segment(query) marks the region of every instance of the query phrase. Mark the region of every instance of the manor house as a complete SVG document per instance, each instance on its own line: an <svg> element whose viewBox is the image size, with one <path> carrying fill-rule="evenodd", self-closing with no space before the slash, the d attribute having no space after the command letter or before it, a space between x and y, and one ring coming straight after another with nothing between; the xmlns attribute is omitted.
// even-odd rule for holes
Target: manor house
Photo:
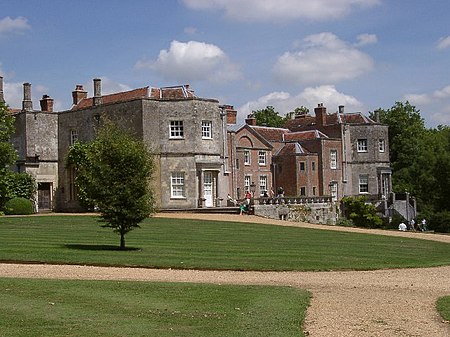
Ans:
<svg viewBox="0 0 450 337"><path fill-rule="evenodd" d="M337 112L329 114L321 103L315 109L315 116L300 114L295 116L282 128L259 126L251 114L243 124L237 124L237 111L230 105L221 105L217 99L199 98L188 85L158 88L150 86L102 96L101 79L93 79L94 96L89 98L82 85L76 85L72 95L72 108L65 111L54 111L53 99L47 95L42 96L39 110L34 109L31 98L31 84L24 83L22 108L10 108L10 112L15 116L16 130L12 140L19 157L16 164L16 171L28 172L34 176L38 184L37 201L39 210L79 211L74 169L66 165L66 156L71 145L78 141L85 142L93 139L104 117L113 120L145 142L155 155L155 168L153 182L157 207L161 209L189 209L225 206L228 199L243 199L245 191L251 191L255 197L272 195L282 188L285 196L296 197L332 196L336 201L347 195L366 195L374 199L384 199L391 192L391 171L389 161L388 130L386 126L359 113L346 113L342 105ZM0 99L4 101L2 80L0 76Z"/></svg>

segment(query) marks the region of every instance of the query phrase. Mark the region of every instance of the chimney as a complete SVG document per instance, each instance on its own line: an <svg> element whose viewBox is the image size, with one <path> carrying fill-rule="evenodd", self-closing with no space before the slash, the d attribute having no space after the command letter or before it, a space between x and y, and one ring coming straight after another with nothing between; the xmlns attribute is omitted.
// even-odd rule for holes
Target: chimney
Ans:
<svg viewBox="0 0 450 337"><path fill-rule="evenodd" d="M247 117L247 119L245 121L246 124L252 126L256 126L256 119L253 114L249 114Z"/></svg>
<svg viewBox="0 0 450 337"><path fill-rule="evenodd" d="M3 102L5 102L4 98L3 87L3 78L4 77L0 76L0 103Z"/></svg>
<svg viewBox="0 0 450 337"><path fill-rule="evenodd" d="M326 124L326 118L327 116L326 111L326 107L323 106L323 103L319 103L317 107L314 110L315 114L316 124L318 126L322 126Z"/></svg>
<svg viewBox="0 0 450 337"><path fill-rule="evenodd" d="M237 120L237 112L232 105L224 105L224 110L226 114L226 120L228 125L232 125L236 124Z"/></svg>
<svg viewBox="0 0 450 337"><path fill-rule="evenodd" d="M76 87L74 91L72 91L73 105L77 105L81 100L87 98L87 93L84 89L82 85L76 85Z"/></svg>
<svg viewBox="0 0 450 337"><path fill-rule="evenodd" d="M94 91L93 104L94 106L102 104L101 87L101 79L97 78L93 80L94 84Z"/></svg>
<svg viewBox="0 0 450 337"><path fill-rule="evenodd" d="M374 120L376 123L380 123L380 112L379 110L375 110L374 113Z"/></svg>
<svg viewBox="0 0 450 337"><path fill-rule="evenodd" d="M344 105L339 105L338 110L339 108L338 112L339 110L339 114L344 114Z"/></svg>
<svg viewBox="0 0 450 337"><path fill-rule="evenodd" d="M47 95L43 95L42 99L40 101L41 111L46 112L53 112L53 109L54 101L51 97Z"/></svg>
<svg viewBox="0 0 450 337"><path fill-rule="evenodd" d="M25 111L32 111L33 109L33 107L31 97L31 84L29 83L24 83L23 86L23 95L22 110Z"/></svg>

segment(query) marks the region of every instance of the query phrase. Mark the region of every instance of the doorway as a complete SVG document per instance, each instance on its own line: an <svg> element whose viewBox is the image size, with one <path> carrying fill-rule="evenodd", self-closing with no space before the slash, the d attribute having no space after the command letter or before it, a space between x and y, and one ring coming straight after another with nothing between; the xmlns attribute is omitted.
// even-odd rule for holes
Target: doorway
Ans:
<svg viewBox="0 0 450 337"><path fill-rule="evenodd" d="M51 191L52 183L38 183L38 209L41 210L50 210L52 202L51 197Z"/></svg>
<svg viewBox="0 0 450 337"><path fill-rule="evenodd" d="M205 206L208 207L213 207L213 175L211 171L205 171L204 173L203 190L203 194L205 201Z"/></svg>

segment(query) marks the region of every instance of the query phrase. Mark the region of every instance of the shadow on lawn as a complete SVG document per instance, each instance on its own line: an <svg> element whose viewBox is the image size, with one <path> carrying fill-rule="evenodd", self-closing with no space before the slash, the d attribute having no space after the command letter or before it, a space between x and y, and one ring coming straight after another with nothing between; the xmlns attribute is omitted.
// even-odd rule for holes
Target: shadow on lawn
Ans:
<svg viewBox="0 0 450 337"><path fill-rule="evenodd" d="M79 244L64 244L63 246L68 249L81 250L102 251L136 251L141 250L140 248L132 247L125 247L124 249L120 249L120 247L115 245L99 245Z"/></svg>

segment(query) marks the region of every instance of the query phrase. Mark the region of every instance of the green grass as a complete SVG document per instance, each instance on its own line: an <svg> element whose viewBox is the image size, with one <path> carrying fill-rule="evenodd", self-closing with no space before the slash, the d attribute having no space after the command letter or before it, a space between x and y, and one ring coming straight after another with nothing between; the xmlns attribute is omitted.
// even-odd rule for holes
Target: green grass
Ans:
<svg viewBox="0 0 450 337"><path fill-rule="evenodd" d="M445 296L447 297L442 297L438 299L436 306L438 311L442 318L448 322L450 322L450 296Z"/></svg>
<svg viewBox="0 0 450 337"><path fill-rule="evenodd" d="M142 227L127 234L127 246L134 249L120 251L116 249L120 238L109 229L101 228L96 218L88 216L41 216L37 217L0 217L0 236L2 240L0 247L0 261L29 261L55 263L138 266L164 268L227 269L240 270L370 270L384 268L425 267L436 266L449 264L450 244L424 240L357 233L352 233L267 225L226 222L152 218L143 222Z"/></svg>
<svg viewBox="0 0 450 337"><path fill-rule="evenodd" d="M5 337L58 336L109 336L156 336L160 337L171 336L234 337L271 336L296 337L303 336L302 326L309 300L309 293L295 288L268 286L209 285L203 284L94 281L31 280L19 279L0 279L0 336Z"/></svg>

